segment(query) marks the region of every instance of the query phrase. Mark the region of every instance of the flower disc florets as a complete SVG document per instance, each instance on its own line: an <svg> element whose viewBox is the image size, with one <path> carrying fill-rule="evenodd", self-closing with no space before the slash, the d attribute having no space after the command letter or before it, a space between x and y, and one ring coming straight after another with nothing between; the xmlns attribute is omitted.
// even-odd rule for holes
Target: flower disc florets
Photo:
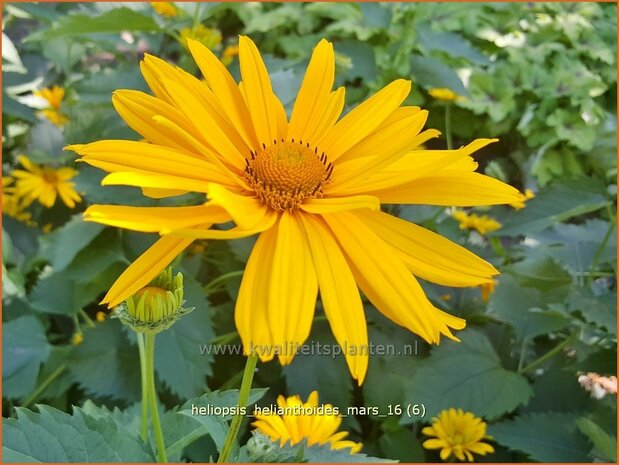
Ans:
<svg viewBox="0 0 619 465"><path fill-rule="evenodd" d="M330 179L333 169L333 165L327 161L327 156L316 148L311 148L309 143L282 140L269 146L263 145L263 149L258 152L252 152L250 158L246 159L245 180L261 199L272 208L280 211L296 208L304 199L322 196L324 186Z"/></svg>

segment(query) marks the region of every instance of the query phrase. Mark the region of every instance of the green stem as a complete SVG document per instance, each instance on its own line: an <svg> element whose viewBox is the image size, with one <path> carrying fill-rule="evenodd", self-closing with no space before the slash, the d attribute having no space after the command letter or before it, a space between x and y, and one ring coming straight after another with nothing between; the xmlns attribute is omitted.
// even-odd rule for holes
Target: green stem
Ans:
<svg viewBox="0 0 619 465"><path fill-rule="evenodd" d="M144 343L144 335L141 333L136 333L138 345L140 362L142 391L141 410L141 439L146 442L148 438L148 397L147 380L146 361Z"/></svg>
<svg viewBox="0 0 619 465"><path fill-rule="evenodd" d="M447 102L445 109L445 129L447 141L447 146L448 150L452 150L453 146L452 136L451 129L451 104Z"/></svg>
<svg viewBox="0 0 619 465"><path fill-rule="evenodd" d="M37 389L30 394L23 402L21 406L27 408L36 401L47 388L67 369L67 364L63 364L58 367L39 385Z"/></svg>
<svg viewBox="0 0 619 465"><path fill-rule="evenodd" d="M520 353L517 370L517 372L521 372L522 369L524 364L524 360L526 352L526 347L527 337L523 338Z"/></svg>
<svg viewBox="0 0 619 465"><path fill-rule="evenodd" d="M609 227L600 245L597 250L591 263L590 269L590 273L587 280L589 285L592 285L594 278L593 273L602 254L610 238L615 227L614 223L610 222Z"/></svg>
<svg viewBox="0 0 619 465"><path fill-rule="evenodd" d="M157 396L155 387L154 362L155 334L145 334L145 366L147 386L147 396L149 401L151 417L157 450L157 461L160 463L167 463L167 457L164 438L159 416L157 401Z"/></svg>
<svg viewBox="0 0 619 465"><path fill-rule="evenodd" d="M250 391L255 369L257 363L258 357L252 354L247 357L246 364L239 394L239 398L237 404L240 410L246 407ZM236 440L241 424L244 415L240 412L233 417L221 454L218 459L218 463L225 463L228 459L233 447L236 443Z"/></svg>
<svg viewBox="0 0 619 465"><path fill-rule="evenodd" d="M568 337L548 352L518 371L518 373L525 373L532 370L536 368L542 364L562 351L565 347L571 343L576 339L577 335L578 334L574 333Z"/></svg>
<svg viewBox="0 0 619 465"><path fill-rule="evenodd" d="M214 279L208 283L203 287L203 291L207 294L211 292L221 283L227 280L238 276L242 276L244 271L239 269L238 271L234 271L226 273Z"/></svg>
<svg viewBox="0 0 619 465"><path fill-rule="evenodd" d="M83 309L79 309L78 312L82 317L86 323L88 327L93 328L95 327L95 323Z"/></svg>

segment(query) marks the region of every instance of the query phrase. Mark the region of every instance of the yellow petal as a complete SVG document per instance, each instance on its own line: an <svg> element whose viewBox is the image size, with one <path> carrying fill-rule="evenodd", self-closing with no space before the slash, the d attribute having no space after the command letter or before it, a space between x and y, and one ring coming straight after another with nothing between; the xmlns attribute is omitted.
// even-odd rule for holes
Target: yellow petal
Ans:
<svg viewBox="0 0 619 465"><path fill-rule="evenodd" d="M287 139L310 141L310 136L320 124L320 119L330 98L331 89L333 85L335 70L334 46L323 38L315 47L293 107Z"/></svg>
<svg viewBox="0 0 619 465"><path fill-rule="evenodd" d="M197 239L236 239L251 236L269 229L274 225L278 217L278 213L270 209L267 209L263 218L253 227L249 229L243 229L239 227L232 228L228 230L219 230L199 228L189 229L178 229L166 231L161 231L162 234L170 234Z"/></svg>
<svg viewBox="0 0 619 465"><path fill-rule="evenodd" d="M357 143L370 134L390 115L399 107L410 91L410 81L400 79L393 82L352 110L343 118L331 128L321 143L322 149L328 156L330 161L334 161Z"/></svg>
<svg viewBox="0 0 619 465"><path fill-rule="evenodd" d="M439 343L440 333L453 337L441 312L430 303L416 279L412 276L394 249L388 245L358 218L352 212L342 212L323 216L346 255L356 280L361 288L378 310L396 323L402 325L431 343Z"/></svg>
<svg viewBox="0 0 619 465"><path fill-rule="evenodd" d="M215 55L206 47L202 44L192 39L187 39L188 45L193 57L196 62L209 86L220 101L223 108L234 127L236 127L248 147L255 151L260 148L249 114L247 106L233 78L227 69Z"/></svg>
<svg viewBox="0 0 619 465"><path fill-rule="evenodd" d="M159 199L178 196L183 195L189 192L185 190L172 189L162 188L155 188L143 187L142 190L143 195L155 199Z"/></svg>
<svg viewBox="0 0 619 465"><path fill-rule="evenodd" d="M317 146L321 144L328 131L334 126L341 114L345 103L345 88L342 86L330 94L328 99L313 131L309 131L306 137L312 146Z"/></svg>
<svg viewBox="0 0 619 465"><path fill-rule="evenodd" d="M356 209L363 209L380 210L380 201L375 197L367 195L361 195L359 196L321 198L307 199L301 204L300 208L305 211L310 213L323 214Z"/></svg>
<svg viewBox="0 0 619 465"><path fill-rule="evenodd" d="M178 255L193 242L193 239L169 236L161 238L156 242L131 264L114 283L104 298L101 304L107 303L109 308L114 307L145 286L153 279Z"/></svg>
<svg viewBox="0 0 619 465"><path fill-rule="evenodd" d="M174 229L180 229L204 225L206 223L221 223L229 221L230 217L224 209L215 205L206 204L198 206L178 207L140 207L109 205L92 205L84 213L84 220L121 228L144 232L159 232Z"/></svg>
<svg viewBox="0 0 619 465"><path fill-rule="evenodd" d="M357 380L359 385L362 384L367 370L368 358L368 340L364 309L355 281L349 266L331 232L322 222L311 215L303 215L302 217L316 272L324 309L335 337L342 348L352 376Z"/></svg>
<svg viewBox="0 0 619 465"><path fill-rule="evenodd" d="M367 137L350 149L347 153L355 155L344 161L338 160L335 167L337 171L333 184L329 186L327 191L331 194L336 194L345 190L348 185L353 185L386 167L402 157L414 146L414 142L419 132L422 128L429 114L425 110L409 114Z"/></svg>
<svg viewBox="0 0 619 465"><path fill-rule="evenodd" d="M489 263L464 248L441 236L422 227L382 212L363 210L354 213L360 218L381 238L396 249L400 258L414 274L424 279L446 286L457 286L461 287L474 286L487 282L492 282L492 276L500 273Z"/></svg>
<svg viewBox="0 0 619 465"><path fill-rule="evenodd" d="M187 191L207 193L208 188L212 183L176 176L135 172L114 172L103 178L100 185L125 185L129 186L140 187L144 190L151 190L162 189L168 191L189 192Z"/></svg>
<svg viewBox="0 0 619 465"><path fill-rule="evenodd" d="M271 326L267 324L269 299L270 271L272 264L277 230L273 228L262 233L253 248L244 271L235 308L235 322L244 347L244 351L246 355L250 354L255 351L262 361L271 360L275 355L272 349L273 340L271 334Z"/></svg>
<svg viewBox="0 0 619 465"><path fill-rule="evenodd" d="M247 102L254 128L260 144L269 144L275 139L277 139L277 118L272 99L273 93L268 73L257 48L251 39L245 36L240 36L239 41L239 48L240 68L246 96Z"/></svg>
<svg viewBox="0 0 619 465"><path fill-rule="evenodd" d="M116 110L122 118L132 129L152 143L183 150L191 154L195 150L194 145L181 134L168 128L162 127L153 120L154 116L159 115L176 122L183 127L192 127L182 113L171 105L164 101L141 92L132 90L118 90L113 93L112 102Z"/></svg>
<svg viewBox="0 0 619 465"><path fill-rule="evenodd" d="M421 204L451 206L474 206L508 204L522 199L521 193L515 188L496 179L474 172L465 172L457 170L442 170L437 173L393 188L380 191L372 191L372 193L380 198L382 203Z"/></svg>
<svg viewBox="0 0 619 465"><path fill-rule="evenodd" d="M275 243L269 288L269 301L267 319L273 338L274 345L282 347L284 352L278 357L283 366L289 363L295 355L294 351L286 348L296 348L301 346L309 335L316 302L318 285L316 275L304 233L299 222L299 217L295 214L285 211L281 216L277 229L277 237Z"/></svg>
<svg viewBox="0 0 619 465"><path fill-rule="evenodd" d="M263 220L267 212L268 207L255 197L250 197L246 195L239 195L232 192L220 185L216 184L211 184L209 188L208 195L211 204L218 205L228 212L235 223L242 229L250 229Z"/></svg>

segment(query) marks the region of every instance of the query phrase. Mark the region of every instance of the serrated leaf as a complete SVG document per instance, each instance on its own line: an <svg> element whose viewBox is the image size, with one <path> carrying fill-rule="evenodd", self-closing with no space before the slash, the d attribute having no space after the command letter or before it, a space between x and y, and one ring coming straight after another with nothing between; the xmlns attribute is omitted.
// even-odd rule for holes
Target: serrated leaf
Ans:
<svg viewBox="0 0 619 465"><path fill-rule="evenodd" d="M46 40L63 37L74 37L105 33L119 33L126 30L134 32L137 31L158 31L159 27L152 17L144 15L138 12L125 7L113 9L107 12L95 17L91 15L78 13L63 16L50 28L46 30L37 32L27 38L28 41L37 41Z"/></svg>
<svg viewBox="0 0 619 465"><path fill-rule="evenodd" d="M597 452L601 457L604 460L611 462L617 462L617 441L615 437L613 437L604 431L601 427L591 420L587 418L581 418L576 421L579 430L589 438L594 445Z"/></svg>
<svg viewBox="0 0 619 465"><path fill-rule="evenodd" d="M33 308L41 312L45 313L67 315L72 315L94 300L101 293L102 289L99 282L81 283L79 284L71 279L63 272L54 273L40 280L34 288L30 296L30 302Z"/></svg>
<svg viewBox="0 0 619 465"><path fill-rule="evenodd" d="M591 459L588 453L591 448L588 444L587 440L576 428L576 416L562 413L540 413L519 416L514 420L489 425L488 431L495 441L513 450L521 451L529 455L532 460L543 462L589 462Z"/></svg>
<svg viewBox="0 0 619 465"><path fill-rule="evenodd" d="M483 333L473 330L466 330L458 333L461 343L446 341L432 350L431 355L417 364L417 368L405 385L407 404L425 404L427 418L437 415L442 410L453 407L472 412L476 415L491 419L512 411L519 405L526 404L532 393L526 378L502 367L498 356L487 338ZM414 418L401 417L401 423L411 423Z"/></svg>
<svg viewBox="0 0 619 465"><path fill-rule="evenodd" d="M109 319L91 329L84 329L84 341L74 349L73 360L69 368L75 380L88 392L99 397L108 397L132 402L139 399L140 387L140 372L138 348L130 344L119 321L114 319Z"/></svg>
<svg viewBox="0 0 619 465"><path fill-rule="evenodd" d="M22 398L34 390L41 363L45 362L49 356L51 347L47 340L45 330L41 322L35 316L22 316L4 324L2 343L2 360L3 396L9 398Z"/></svg>
<svg viewBox="0 0 619 465"><path fill-rule="evenodd" d="M135 432L126 429L119 425L110 417L101 416L94 418L78 408L74 408L73 416L47 406L39 405L40 414L21 408L17 408L17 418L3 419L3 450L10 452L2 458L7 460L7 455L14 461L35 462L153 462L154 458L147 448L138 438Z"/></svg>
<svg viewBox="0 0 619 465"><path fill-rule="evenodd" d="M542 291L546 291L568 285L572 282L571 276L550 257L543 255L533 253L532 255L527 257L523 260L505 268L505 270L517 279L523 286L530 287L534 287Z"/></svg>
<svg viewBox="0 0 619 465"><path fill-rule="evenodd" d="M69 222L47 235L41 236L41 254L42 258L49 260L53 268L57 271L65 269L78 253L92 241L106 227L96 223L84 221L81 213L73 216Z"/></svg>

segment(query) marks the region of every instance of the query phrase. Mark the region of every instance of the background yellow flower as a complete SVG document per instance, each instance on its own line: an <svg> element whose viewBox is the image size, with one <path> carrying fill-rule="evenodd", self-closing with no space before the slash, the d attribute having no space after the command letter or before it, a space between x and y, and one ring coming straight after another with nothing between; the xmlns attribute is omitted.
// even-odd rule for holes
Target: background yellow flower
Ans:
<svg viewBox="0 0 619 465"><path fill-rule="evenodd" d="M268 436L274 441L280 441L281 447L289 441L292 446L306 439L309 446L317 444L321 445L328 444L333 450L348 449L351 454L361 451L362 444L343 439L349 434L345 431L337 431L340 426L342 419L340 415L335 413L334 407L330 404L319 405L318 392L313 391L304 403L298 395L286 398L282 396L278 396L277 403L278 407L284 410L284 414L255 414L256 421L251 424L259 431Z"/></svg>
<svg viewBox="0 0 619 465"><path fill-rule="evenodd" d="M150 2L152 7L159 15L169 17L174 17L178 15L178 10L174 4L170 2Z"/></svg>
<svg viewBox="0 0 619 465"><path fill-rule="evenodd" d="M438 416L433 418L431 426L423 428L422 433L427 436L431 436L435 438L424 441L423 446L427 449L440 449L440 456L442 460L448 460L452 455L459 460L473 461L473 454L484 455L494 452L494 447L481 441L493 438L486 434L487 425L479 418L475 417L473 413L465 412L461 409L451 409L441 411Z"/></svg>
<svg viewBox="0 0 619 465"><path fill-rule="evenodd" d="M61 112L61 105L65 95L65 90L59 86L54 86L50 88L45 88L33 92L34 95L44 99L48 102L49 107L41 110L41 114L54 124L58 126L64 126L68 121L68 117Z"/></svg>
<svg viewBox="0 0 619 465"><path fill-rule="evenodd" d="M451 216L460 223L460 229L476 229L481 235L485 235L490 232L497 230L502 226L500 222L486 215L478 215L474 213L469 214L461 210L457 210Z"/></svg>
<svg viewBox="0 0 619 465"><path fill-rule="evenodd" d="M75 189L74 183L70 180L78 173L73 168L63 167L57 169L47 166L41 166L31 161L26 156L22 155L17 158L25 170L16 169L11 174L16 179L15 190L15 195L21 199L26 206L36 200L44 206L50 209L54 204L58 195L65 205L70 208L74 208L77 202L81 202L81 198Z"/></svg>

